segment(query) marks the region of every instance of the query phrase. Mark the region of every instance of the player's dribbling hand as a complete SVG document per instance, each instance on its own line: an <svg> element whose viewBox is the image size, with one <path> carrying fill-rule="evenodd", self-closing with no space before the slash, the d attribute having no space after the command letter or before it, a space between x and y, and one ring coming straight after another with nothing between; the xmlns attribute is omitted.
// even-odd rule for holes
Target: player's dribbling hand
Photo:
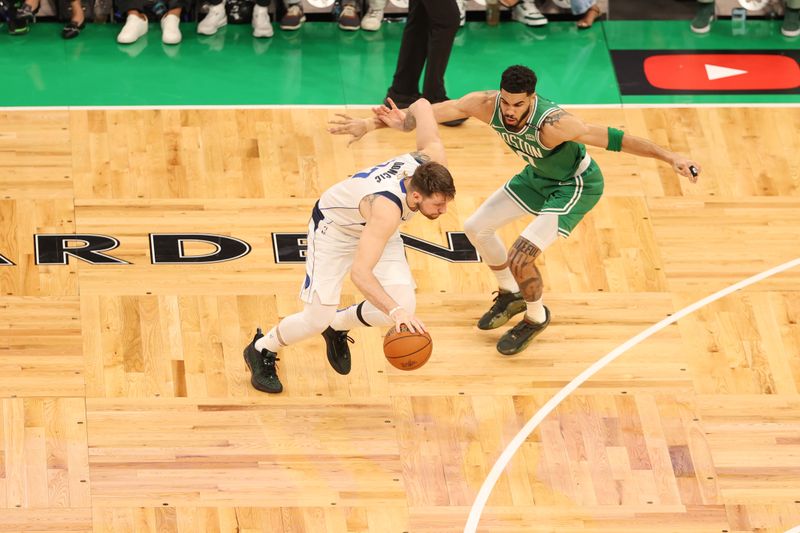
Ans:
<svg viewBox="0 0 800 533"><path fill-rule="evenodd" d="M395 321L395 330L400 333L402 325L405 325L410 332L415 333L421 333L426 331L424 324L415 316L409 313L404 309L400 308L391 314L391 318Z"/></svg>
<svg viewBox="0 0 800 533"><path fill-rule="evenodd" d="M673 169L679 174L690 179L690 183L696 183L698 180L698 176L701 171L701 166L697 163L681 156L676 156L672 162Z"/></svg>
<svg viewBox="0 0 800 533"><path fill-rule="evenodd" d="M348 146L362 138L367 132L371 131L372 119L357 119L341 113L336 113L338 119L330 120L328 132L337 135L351 135Z"/></svg>
<svg viewBox="0 0 800 533"><path fill-rule="evenodd" d="M394 129L403 130L406 117L406 112L399 109L391 98L386 98L391 107L388 107L384 105L374 107L373 111L376 117L383 122L386 126Z"/></svg>

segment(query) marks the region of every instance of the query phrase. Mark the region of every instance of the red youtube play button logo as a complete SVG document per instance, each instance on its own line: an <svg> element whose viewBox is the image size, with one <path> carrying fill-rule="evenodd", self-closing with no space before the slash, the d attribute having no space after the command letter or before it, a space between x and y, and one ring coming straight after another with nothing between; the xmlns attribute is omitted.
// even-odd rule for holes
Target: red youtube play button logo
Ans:
<svg viewBox="0 0 800 533"><path fill-rule="evenodd" d="M776 54L667 54L647 57L644 61L644 72L648 82L654 87L665 90L696 91L745 91L788 90L800 88L800 66L794 58Z"/></svg>

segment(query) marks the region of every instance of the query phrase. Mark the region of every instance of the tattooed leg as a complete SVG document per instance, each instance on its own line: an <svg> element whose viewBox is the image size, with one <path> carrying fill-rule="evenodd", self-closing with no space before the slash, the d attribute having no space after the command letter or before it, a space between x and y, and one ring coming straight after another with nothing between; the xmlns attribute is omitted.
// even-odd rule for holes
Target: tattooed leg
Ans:
<svg viewBox="0 0 800 533"><path fill-rule="evenodd" d="M525 301L526 309L525 318L501 336L497 344L497 349L501 354L509 356L517 354L523 350L543 331L547 328L550 322L549 310L542 303L543 282L541 274L535 263L536 258L541 254L541 249L521 235L512 247L509 253L510 268L519 285Z"/></svg>
<svg viewBox="0 0 800 533"><path fill-rule="evenodd" d="M543 282L541 274L535 263L536 258L542 253L539 248L524 237L519 237L512 247L509 253L509 262L511 271L519 286L523 296L527 302L533 302L541 299L543 291Z"/></svg>
<svg viewBox="0 0 800 533"><path fill-rule="evenodd" d="M526 304L526 313L524 319L504 334L497 343L497 349L501 354L509 356L517 354L526 348L536 336L546 329L550 322L549 310L542 304L543 282L541 274L535 263L536 258L541 254L541 249L525 237L521 235L513 245L509 253L510 268L519 285Z"/></svg>

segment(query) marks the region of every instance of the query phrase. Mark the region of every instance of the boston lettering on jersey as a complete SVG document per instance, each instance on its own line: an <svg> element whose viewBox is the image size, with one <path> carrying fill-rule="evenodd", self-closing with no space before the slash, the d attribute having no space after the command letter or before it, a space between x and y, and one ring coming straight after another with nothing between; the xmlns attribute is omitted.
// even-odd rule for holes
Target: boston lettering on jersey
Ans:
<svg viewBox="0 0 800 533"><path fill-rule="evenodd" d="M235 237L214 234L188 233L154 233L149 235L151 263L161 265L196 265L217 263L235 260L248 255L252 248L248 243ZM34 239L35 265L67 265L72 259L95 265L126 265L131 264L108 253L120 246L119 240L112 236L95 234L35 234ZM401 234L404 243L407 247L450 262L480 262L480 257L463 232L447 232L448 247L444 247L412 236ZM272 233L274 257L275 263L304 263L307 245L305 233ZM188 254L185 248L187 243L211 244L212 252L200 254ZM14 266L15 262L0 253L0 266Z"/></svg>
<svg viewBox="0 0 800 533"><path fill-rule="evenodd" d="M504 123L500 106L500 98L498 94L495 104L495 109L490 124L508 146L528 164L533 167L537 176L558 181L562 181L572 177L586 153L585 145L572 141L565 142L551 149L541 144L539 136L539 131L547 117L560 111L560 107L551 101L539 95L535 98L533 106L526 122L519 131L512 131L507 129Z"/></svg>
<svg viewBox="0 0 800 533"><path fill-rule="evenodd" d="M527 142L519 136L510 134L506 132L500 132L501 138L511 147L515 149L515 153L522 149L524 153L540 159L544 157L542 153L539 149Z"/></svg>

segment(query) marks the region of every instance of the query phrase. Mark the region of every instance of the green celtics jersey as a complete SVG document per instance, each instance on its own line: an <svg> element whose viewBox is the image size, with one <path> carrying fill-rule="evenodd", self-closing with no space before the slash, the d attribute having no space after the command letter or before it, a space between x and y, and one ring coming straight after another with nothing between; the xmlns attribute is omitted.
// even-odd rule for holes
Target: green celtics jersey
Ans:
<svg viewBox="0 0 800 533"><path fill-rule="evenodd" d="M537 95L534 101L533 106L526 122L520 130L516 132L506 129L500 108L500 94L498 93L491 121L491 126L514 152L532 166L535 174L541 177L561 181L572 177L576 172L580 163L586 154L586 150L583 144L572 141L565 142L551 149L544 146L541 142L539 136L541 127L545 118L552 113L560 109L556 104L542 97Z"/></svg>

